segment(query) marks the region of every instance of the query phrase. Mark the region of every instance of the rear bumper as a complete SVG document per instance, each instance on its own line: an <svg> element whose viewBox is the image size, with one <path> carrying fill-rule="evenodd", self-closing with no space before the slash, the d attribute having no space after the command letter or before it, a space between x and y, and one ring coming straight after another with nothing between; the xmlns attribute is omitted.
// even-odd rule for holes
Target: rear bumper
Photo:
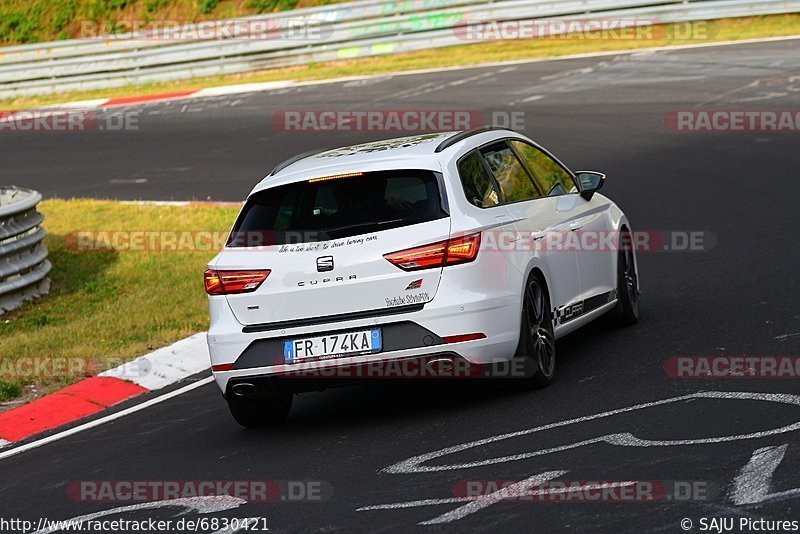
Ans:
<svg viewBox="0 0 800 534"><path fill-rule="evenodd" d="M285 372L274 372L267 374L230 378L225 387L224 396L268 397L278 395L321 390L354 384L366 380L409 379L430 379L481 378L491 373L491 369L487 366L473 364L454 352L445 351L417 357L413 356L346 364L339 361L337 365L320 368L293 369Z"/></svg>
<svg viewBox="0 0 800 534"><path fill-rule="evenodd" d="M485 293L461 291L449 298L439 290L436 298L419 310L406 313L258 332L245 332L243 325L236 321L224 298L210 298L212 322L207 337L213 367L232 365L231 370L216 370L213 374L222 392L227 394L230 386L245 379L257 380L263 390L281 391L285 388L301 390L320 389L314 382L319 379L328 388L331 381L345 383L351 379L356 380L372 378L428 378L435 377L428 365L431 360L451 360L458 376L478 376L484 373L481 369L490 364L510 361L516 349L519 333L520 305L515 292L503 293L489 299ZM284 363L282 349L284 339L375 327L383 328L387 334L393 332L395 344L385 346L388 350L378 353L288 364ZM486 338L446 344L441 338L468 333L483 333Z"/></svg>

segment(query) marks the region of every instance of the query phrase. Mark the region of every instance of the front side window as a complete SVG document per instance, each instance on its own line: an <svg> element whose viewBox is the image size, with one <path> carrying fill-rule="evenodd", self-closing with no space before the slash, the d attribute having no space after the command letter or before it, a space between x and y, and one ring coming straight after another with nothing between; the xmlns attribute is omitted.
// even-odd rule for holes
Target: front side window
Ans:
<svg viewBox="0 0 800 534"><path fill-rule="evenodd" d="M437 176L431 171L425 170L374 171L357 175L308 180L269 188L252 195L245 204L228 241L227 247L240 247L323 241L348 237L440 219L448 215L442 208Z"/></svg>
<svg viewBox="0 0 800 534"><path fill-rule="evenodd" d="M500 201L499 194L478 153L472 152L459 161L458 166L459 174L466 198L472 204L478 207L485 208L498 205Z"/></svg>
<svg viewBox="0 0 800 534"><path fill-rule="evenodd" d="M527 172L512 150L504 141L490 146L481 150L483 156L499 185L505 201L509 203L535 199L540 197Z"/></svg>
<svg viewBox="0 0 800 534"><path fill-rule="evenodd" d="M557 196L576 191L573 180L568 172L547 154L530 144L520 141L510 141L533 176L536 183L546 196Z"/></svg>

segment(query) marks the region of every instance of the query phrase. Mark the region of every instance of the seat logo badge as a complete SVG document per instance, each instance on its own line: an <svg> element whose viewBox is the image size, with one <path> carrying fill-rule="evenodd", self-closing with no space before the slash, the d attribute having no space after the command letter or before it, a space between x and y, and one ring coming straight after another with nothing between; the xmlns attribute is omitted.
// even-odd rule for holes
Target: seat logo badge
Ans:
<svg viewBox="0 0 800 534"><path fill-rule="evenodd" d="M317 258L316 263L317 261L317 272L325 272L332 271L334 268L333 256L323 256Z"/></svg>

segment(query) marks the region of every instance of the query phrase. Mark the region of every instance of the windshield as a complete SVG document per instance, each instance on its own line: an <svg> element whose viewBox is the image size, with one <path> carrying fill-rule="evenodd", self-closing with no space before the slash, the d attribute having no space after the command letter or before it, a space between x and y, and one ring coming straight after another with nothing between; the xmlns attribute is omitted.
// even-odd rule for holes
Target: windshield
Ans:
<svg viewBox="0 0 800 534"><path fill-rule="evenodd" d="M330 240L426 222L448 216L442 207L437 176L430 170L399 170L362 173L292 183L260 191L249 198L235 224L226 246L233 247L273 245Z"/></svg>

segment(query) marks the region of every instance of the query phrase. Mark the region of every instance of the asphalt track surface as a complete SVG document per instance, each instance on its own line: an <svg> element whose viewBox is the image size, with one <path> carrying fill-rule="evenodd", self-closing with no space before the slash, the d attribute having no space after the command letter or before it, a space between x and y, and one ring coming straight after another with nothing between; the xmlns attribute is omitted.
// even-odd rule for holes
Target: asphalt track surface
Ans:
<svg viewBox="0 0 800 534"><path fill-rule="evenodd" d="M212 383L141 412L0 461L0 517L65 519L131 503L75 502L66 491L74 480L321 480L333 494L318 502L252 502L205 517L260 517L270 532L361 531L527 531L682 532L681 519L689 518L697 531L705 518L800 520L800 440L800 407L789 397L766 397L770 394L800 394L798 379L680 379L669 377L662 366L671 355L800 355L800 320L797 237L800 154L798 133L677 133L664 128L664 114L679 109L800 110L798 40L447 71L143 106L139 132L1 134L2 181L39 189L47 195L122 198L239 200L275 163L294 153L379 138L373 133L279 133L270 128L271 113L287 109L463 109L525 111L525 132L551 149L574 169L599 169L610 176L604 193L616 201L639 230L699 230L709 237L706 251L641 253L639 259L643 291L640 324L620 330L599 321L559 341L557 380L546 390L521 392L501 383L373 383L298 397L289 422L274 430L246 431L235 424ZM433 501L426 505L360 510L369 506L454 497L454 487L464 480L520 481L553 470L562 481L696 481L710 491L689 501L628 502L485 502L462 510L463 503ZM500 440L496 439L417 464L402 461L444 448L595 414L604 415ZM173 507L126 512L113 517L128 519L173 518L179 510ZM765 448L746 473L740 472L756 450ZM703 394L697 392L750 392L754 396ZM660 405L646 403L689 395ZM637 407L609 416L606 411ZM419 472L414 465L440 468Z"/></svg>

